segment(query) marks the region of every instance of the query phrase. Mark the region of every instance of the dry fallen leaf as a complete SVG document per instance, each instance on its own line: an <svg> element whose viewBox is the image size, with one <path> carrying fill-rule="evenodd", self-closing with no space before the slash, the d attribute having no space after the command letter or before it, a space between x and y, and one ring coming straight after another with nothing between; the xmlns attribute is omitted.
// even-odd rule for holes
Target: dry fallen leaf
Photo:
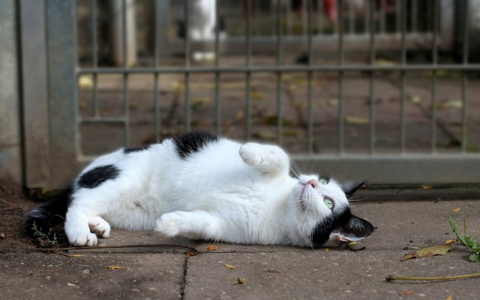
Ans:
<svg viewBox="0 0 480 300"><path fill-rule="evenodd" d="M412 103L417 104L421 102L421 100L420 96L413 96L411 99Z"/></svg>
<svg viewBox="0 0 480 300"><path fill-rule="evenodd" d="M223 265L227 268L232 269L236 269L236 267L232 265L224 263L226 264Z"/></svg>
<svg viewBox="0 0 480 300"><path fill-rule="evenodd" d="M214 251L218 250L218 246L214 245L211 245L207 247L207 251Z"/></svg>
<svg viewBox="0 0 480 300"><path fill-rule="evenodd" d="M92 88L93 86L93 81L92 76L88 75L81 75L79 79L79 84L80 88Z"/></svg>
<svg viewBox="0 0 480 300"><path fill-rule="evenodd" d="M452 239L450 239L446 241L445 244L450 244L454 242L456 240Z"/></svg>
<svg viewBox="0 0 480 300"><path fill-rule="evenodd" d="M366 118L356 117L347 116L346 118L345 116L345 121L350 124L369 124L370 122L370 120Z"/></svg>
<svg viewBox="0 0 480 300"><path fill-rule="evenodd" d="M436 106L437 109L454 108L462 108L463 106L463 102L460 100L450 100L442 103L438 103Z"/></svg>
<svg viewBox="0 0 480 300"><path fill-rule="evenodd" d="M86 255L80 254L73 254L69 255L69 257L83 257Z"/></svg>
<svg viewBox="0 0 480 300"><path fill-rule="evenodd" d="M355 245L359 242L353 241L348 244L350 245Z"/></svg>
<svg viewBox="0 0 480 300"><path fill-rule="evenodd" d="M401 293L398 293L399 296L403 296L412 295L415 293L412 291L405 291Z"/></svg>
<svg viewBox="0 0 480 300"><path fill-rule="evenodd" d="M117 270L126 269L125 267L117 266L108 266L107 269L110 270Z"/></svg>
<svg viewBox="0 0 480 300"><path fill-rule="evenodd" d="M452 298L453 300L452 295L451 295L444 300L452 300Z"/></svg>
<svg viewBox="0 0 480 300"><path fill-rule="evenodd" d="M247 282L246 278L237 278L237 283L240 284L245 284Z"/></svg>
<svg viewBox="0 0 480 300"><path fill-rule="evenodd" d="M261 100L265 99L265 94L261 92L251 92L251 94L250 95L252 100Z"/></svg>
<svg viewBox="0 0 480 300"><path fill-rule="evenodd" d="M267 269L267 272L277 274L281 274L281 272L277 270L273 269Z"/></svg>
<svg viewBox="0 0 480 300"><path fill-rule="evenodd" d="M186 256L187 258L193 256L195 256L195 253L194 252L190 252L186 254Z"/></svg>
<svg viewBox="0 0 480 300"><path fill-rule="evenodd" d="M414 258L422 258L429 257L437 255L443 255L452 250L452 245L450 244L442 244L444 245L439 245L425 248L418 250L415 252L407 254L400 260L403 261Z"/></svg>
<svg viewBox="0 0 480 300"><path fill-rule="evenodd" d="M243 120L245 116L243 111L238 111L235 115L235 120L238 121Z"/></svg>
<svg viewBox="0 0 480 300"><path fill-rule="evenodd" d="M456 213L460 211L462 209L459 207L455 209L454 208L453 212Z"/></svg>
<svg viewBox="0 0 480 300"><path fill-rule="evenodd" d="M426 185L422 185L422 187L425 191L426 190L432 189L432 186Z"/></svg>

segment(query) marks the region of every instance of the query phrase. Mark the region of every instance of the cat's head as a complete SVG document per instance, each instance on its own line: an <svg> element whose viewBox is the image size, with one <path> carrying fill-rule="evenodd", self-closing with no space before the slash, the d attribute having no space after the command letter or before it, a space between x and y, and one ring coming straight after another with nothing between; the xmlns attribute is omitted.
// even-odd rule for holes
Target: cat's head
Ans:
<svg viewBox="0 0 480 300"><path fill-rule="evenodd" d="M357 241L366 237L373 232L373 228L372 224L351 214L348 199L359 187L363 185L363 182L350 182L339 185L335 180L318 178L316 175L301 175L292 192L292 198L290 204L294 220L292 235L295 235L295 242L300 245L307 246L339 246L342 242Z"/></svg>

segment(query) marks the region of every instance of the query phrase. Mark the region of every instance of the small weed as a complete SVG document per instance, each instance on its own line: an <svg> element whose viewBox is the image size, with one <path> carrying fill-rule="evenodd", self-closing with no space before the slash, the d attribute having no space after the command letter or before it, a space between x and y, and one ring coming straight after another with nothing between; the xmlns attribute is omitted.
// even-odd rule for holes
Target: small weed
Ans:
<svg viewBox="0 0 480 300"><path fill-rule="evenodd" d="M459 233L457 224L452 216L449 216L449 221L452 228L452 229L456 235L458 240L464 245L472 252L473 252L469 257L470 261L476 262L480 262L480 244L473 238L469 235L466 234L466 228L467 230L466 221L465 217L463 220L464 229L464 233L462 234Z"/></svg>
<svg viewBox="0 0 480 300"><path fill-rule="evenodd" d="M32 228L33 232L33 236L37 239L35 239L36 243L41 247L46 248L58 247L58 243L57 238L55 232L52 236L51 227L49 230L47 235L38 228L37 227L35 223L33 223Z"/></svg>

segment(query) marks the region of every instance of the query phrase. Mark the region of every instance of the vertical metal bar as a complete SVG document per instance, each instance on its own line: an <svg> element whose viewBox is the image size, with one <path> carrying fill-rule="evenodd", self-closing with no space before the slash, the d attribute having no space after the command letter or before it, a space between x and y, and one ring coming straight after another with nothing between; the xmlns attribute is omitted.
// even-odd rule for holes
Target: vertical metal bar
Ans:
<svg viewBox="0 0 480 300"><path fill-rule="evenodd" d="M154 112L155 118L155 141L159 141L161 137L160 130L160 114L159 91L159 73L155 71L154 76L154 100L155 114ZM159 19L159 0L155 0L154 7L155 12L154 13L155 17L154 28L154 69L159 67L159 28L160 24Z"/></svg>
<svg viewBox="0 0 480 300"><path fill-rule="evenodd" d="M4 27L0 27L0 35L11 37L10 41L3 39L0 49L0 63L4 68L0 73L0 86L6 89L0 91L0 109L4 115L0 122L0 168L4 162L10 174L17 166L20 170L21 164L12 165L14 158L8 155L10 151L4 152L12 146L22 146L24 153L23 161L24 165L26 184L32 187L44 186L49 184L51 173L50 167L49 136L49 109L47 52L46 45L47 41L45 32L47 20L45 14L45 1L27 0L22 0L17 4L13 1L3 1L3 10L0 14L4 19L0 20ZM23 127L20 122L14 124L8 123L23 116ZM8 135L8 132L15 128L18 130L18 136ZM12 115L15 111L8 108L17 106L19 110L17 115ZM2 142L12 142L17 139L17 143L7 144L3 147ZM14 76L17 71L20 77ZM14 60L18 56L21 60ZM7 97L3 98L2 92ZM1 154L8 154L2 157Z"/></svg>
<svg viewBox="0 0 480 300"><path fill-rule="evenodd" d="M312 92L312 72L309 68L307 75L308 76L307 81L308 87L307 85L308 117L308 152L311 153L313 152L313 115ZM307 45L308 57L308 65L311 69L313 63L312 38L313 33L312 28L312 14L313 6L311 0L307 0L308 2L308 25L307 23L308 29Z"/></svg>
<svg viewBox="0 0 480 300"><path fill-rule="evenodd" d="M364 7L364 15L367 17L364 17L364 22L363 33L371 32L370 31L370 6L374 5L373 4L372 1L366 1Z"/></svg>
<svg viewBox="0 0 480 300"><path fill-rule="evenodd" d="M220 65L219 36L219 0L215 0L216 10L216 14L215 19L216 17L215 36L215 66L216 70L215 75L215 92L216 114L216 132L217 136L221 136L221 112L222 110L220 98L220 73L218 69Z"/></svg>
<svg viewBox="0 0 480 300"><path fill-rule="evenodd" d="M245 90L246 96L246 136L247 140L251 140L251 73L249 69L246 73L246 92ZM248 69L251 65L251 0L247 0L247 9L246 40L246 65Z"/></svg>
<svg viewBox="0 0 480 300"><path fill-rule="evenodd" d="M354 22L354 16L355 18L354 11L354 4L352 3L351 2L349 6L348 4L348 10L349 14L348 18L349 18L348 22L349 26L349 34L353 35L355 33Z"/></svg>
<svg viewBox="0 0 480 300"><path fill-rule="evenodd" d="M417 6L417 2L416 0L412 0L411 3L412 7L411 18L411 31L415 33L416 33L418 29L417 26L418 11Z"/></svg>
<svg viewBox="0 0 480 300"><path fill-rule="evenodd" d="M406 131L405 108L405 70L400 71L401 83L401 92L400 90L401 96L401 153L404 154L406 150ZM407 14L406 9L407 9L406 2L408 0L402 0L400 4L401 4L400 10L401 40L401 65L405 67L406 61L406 46L405 42L406 36L406 18Z"/></svg>
<svg viewBox="0 0 480 300"><path fill-rule="evenodd" d="M372 70L369 75L369 82L370 104L370 154L374 154L375 150L375 143L376 139L375 134L375 85L374 87L375 81L375 74ZM375 21L374 16L375 10L375 6L373 0L369 2L369 14L370 46L369 54L370 58L370 65L373 66L375 65L375 59L376 54L375 49Z"/></svg>
<svg viewBox="0 0 480 300"><path fill-rule="evenodd" d="M190 33L188 29L190 20L189 19L190 5L190 1L184 1L184 14L185 18L184 22L185 26L185 42L184 46L185 58L185 68L188 69L190 66ZM191 122L190 87L190 72L186 69L184 78L185 84L185 95L184 93L185 101L185 112L186 132L191 132Z"/></svg>
<svg viewBox="0 0 480 300"><path fill-rule="evenodd" d="M401 30L402 22L402 18L403 18L401 14L402 14L401 9L402 11L402 6L404 1L408 1L406 0L397 0L399 1L395 1L395 33L397 33Z"/></svg>
<svg viewBox="0 0 480 300"><path fill-rule="evenodd" d="M467 92L468 82L467 73L464 71L462 74L462 111L461 115L462 121L462 141L461 152L466 154L467 150L468 137L467 134L468 130L467 125ZM464 0L463 4L464 6L463 15L464 13L464 23L463 52L463 65L467 67L469 58L468 56L469 46L469 33L470 21L469 0Z"/></svg>
<svg viewBox="0 0 480 300"><path fill-rule="evenodd" d="M286 4L287 10L287 36L290 36L292 33L292 16L291 18L292 12L291 1L287 1L287 6Z"/></svg>
<svg viewBox="0 0 480 300"><path fill-rule="evenodd" d="M97 34L97 0L91 0L91 11L92 13L91 18L92 40L92 44L93 68L97 70L98 64L98 57ZM98 73L93 73L93 87L94 109L94 117L99 119L100 115L99 113L98 92Z"/></svg>
<svg viewBox="0 0 480 300"><path fill-rule="evenodd" d="M79 148L77 136L78 114L77 94L78 90L76 72L78 58L77 54L76 13L74 1L54 0L49 0L45 2L47 6L47 50L49 54L48 69L50 140L50 167L52 179L51 187L62 187L69 183L78 172L77 152Z"/></svg>
<svg viewBox="0 0 480 300"><path fill-rule="evenodd" d="M318 20L317 24L318 28L317 30L317 34L322 35L323 31L323 1L321 0L317 0L317 16Z"/></svg>
<svg viewBox="0 0 480 300"><path fill-rule="evenodd" d="M126 71L123 76L123 81L124 113L125 120L124 127L124 142L125 146L129 146L130 141L129 132L129 108L128 87L129 75ZM122 25L122 52L123 58L124 68L128 68L127 37L127 9L126 0L122 0L122 20L123 18Z"/></svg>
<svg viewBox="0 0 480 300"><path fill-rule="evenodd" d="M277 143L282 146L283 138L283 133L282 122L283 118L282 105L282 99L283 81L282 77L283 73L279 71L277 74L277 117L278 115L277 122ZM277 44L276 63L279 68L282 62L282 34L281 11L281 0L277 0L277 12L276 16L277 28Z"/></svg>
<svg viewBox="0 0 480 300"><path fill-rule="evenodd" d="M343 154L344 150L344 107L343 88L343 84L344 74L343 70L339 70L338 92L339 96L339 100L338 123L339 121L338 150L339 154ZM339 65L341 68L344 64L344 17L343 10L344 4L343 6L344 0L338 0L339 10L338 8L339 16Z"/></svg>
<svg viewBox="0 0 480 300"><path fill-rule="evenodd" d="M436 87L437 81L436 74L436 70L438 58L438 0L433 0L432 14L433 16L433 32L432 55L432 66L435 68L432 68L431 87L431 152L434 153L436 152L436 123L437 119L436 114Z"/></svg>
<svg viewBox="0 0 480 300"><path fill-rule="evenodd" d="M307 5L306 1L310 1L308 0L304 1L301 1L301 5L302 27L302 35L306 35L305 34L307 30L308 25L305 23L309 23L308 22L304 17L307 11Z"/></svg>
<svg viewBox="0 0 480 300"><path fill-rule="evenodd" d="M259 34L260 36L260 30L259 30L261 23L262 18L260 16L260 9L259 7L260 1L255 1L255 8L254 6L255 14L255 30L254 34L258 36Z"/></svg>
<svg viewBox="0 0 480 300"><path fill-rule="evenodd" d="M382 34L385 34L386 32L386 13L386 0L381 0L380 17L380 30Z"/></svg>

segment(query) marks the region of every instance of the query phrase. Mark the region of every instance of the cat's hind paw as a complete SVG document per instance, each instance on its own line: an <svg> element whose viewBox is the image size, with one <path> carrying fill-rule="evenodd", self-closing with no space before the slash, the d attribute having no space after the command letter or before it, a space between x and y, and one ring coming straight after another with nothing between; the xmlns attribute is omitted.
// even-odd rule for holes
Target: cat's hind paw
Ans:
<svg viewBox="0 0 480 300"><path fill-rule="evenodd" d="M107 222L102 218L98 216L91 218L88 220L88 224L91 232L95 234L100 237L105 238L109 236L111 228L108 222Z"/></svg>
<svg viewBox="0 0 480 300"><path fill-rule="evenodd" d="M156 225L155 230L160 232L169 237L173 237L179 234L181 226L184 221L183 215L181 214L185 212L176 211L178 212L173 212L164 214L156 221Z"/></svg>

